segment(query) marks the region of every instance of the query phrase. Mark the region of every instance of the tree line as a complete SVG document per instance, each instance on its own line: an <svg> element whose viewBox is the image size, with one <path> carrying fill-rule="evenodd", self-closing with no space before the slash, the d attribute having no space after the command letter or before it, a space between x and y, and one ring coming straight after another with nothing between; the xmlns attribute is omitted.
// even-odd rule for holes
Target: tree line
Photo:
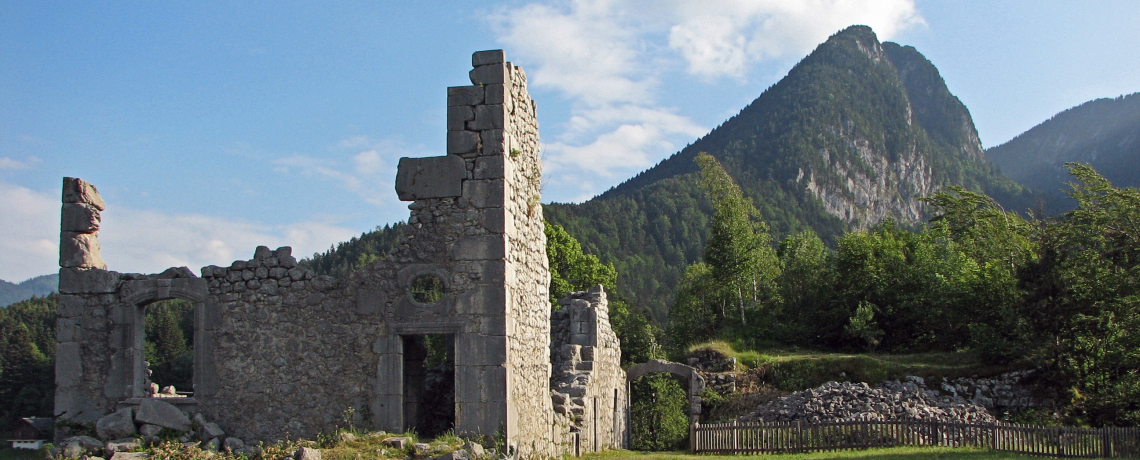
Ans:
<svg viewBox="0 0 1140 460"><path fill-rule="evenodd" d="M1140 417L1140 281L1140 190L1114 187L1088 165L1070 164L1071 194L1079 207L1055 217L1004 210L993 198L953 186L924 199L934 215L921 229L906 229L889 221L841 236L832 249L811 231L794 234L775 245L755 208L713 157L703 153L696 158L701 168L701 184L715 207L702 261L686 267L661 341L676 356L689 345L711 339L725 339L749 349L793 345L814 349L900 353L973 349L985 363L1022 365L1039 369L1065 396L1063 416L1069 424L1135 425Z"/></svg>

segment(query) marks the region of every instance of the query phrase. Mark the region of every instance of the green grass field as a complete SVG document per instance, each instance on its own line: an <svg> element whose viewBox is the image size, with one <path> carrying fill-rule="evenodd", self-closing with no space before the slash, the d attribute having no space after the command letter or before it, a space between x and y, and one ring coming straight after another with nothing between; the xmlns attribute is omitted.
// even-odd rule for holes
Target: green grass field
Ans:
<svg viewBox="0 0 1140 460"><path fill-rule="evenodd" d="M742 455L700 455L681 452L653 452L609 451L601 453L584 455L586 459L624 459L647 460L684 459L695 460L737 460L756 459L779 460L825 460L858 459L911 460L985 460L1043 458L1025 455L1013 454L976 449L939 447L935 448L899 447L850 451L792 454Z"/></svg>

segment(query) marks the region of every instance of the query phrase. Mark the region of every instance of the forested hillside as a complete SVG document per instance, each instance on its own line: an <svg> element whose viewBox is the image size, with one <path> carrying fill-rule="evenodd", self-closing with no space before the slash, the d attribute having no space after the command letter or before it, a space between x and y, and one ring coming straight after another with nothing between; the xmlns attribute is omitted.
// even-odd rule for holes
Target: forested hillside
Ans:
<svg viewBox="0 0 1140 460"><path fill-rule="evenodd" d="M19 283L11 283L0 279L0 307L7 306L16 302L29 299L34 296L45 296L57 290L58 282L58 274L51 274L32 278Z"/></svg>
<svg viewBox="0 0 1140 460"><path fill-rule="evenodd" d="M1140 186L1140 92L1124 96L1093 100L1059 113L1006 143L989 149L986 154L1006 175L1022 184L1045 193L1054 213L1070 209L1077 203L1067 198L1062 191L1070 180L1064 165L1068 162L1089 163L1117 186Z"/></svg>
<svg viewBox="0 0 1140 460"><path fill-rule="evenodd" d="M1034 194L1002 175L986 160L969 112L948 89L934 66L912 47L880 42L869 28L855 25L831 37L740 113L665 161L599 196L582 204L552 204L545 207L546 218L563 226L581 241L586 250L617 266L619 293L632 303L650 307L658 321L663 320L685 266L700 260L712 208L697 187L695 156L706 151L718 160L754 203L776 240L810 228L831 246L846 230L866 228L887 218L911 229L927 217L926 207L918 200L952 184L992 196L1009 209L1027 210L1037 202Z"/></svg>

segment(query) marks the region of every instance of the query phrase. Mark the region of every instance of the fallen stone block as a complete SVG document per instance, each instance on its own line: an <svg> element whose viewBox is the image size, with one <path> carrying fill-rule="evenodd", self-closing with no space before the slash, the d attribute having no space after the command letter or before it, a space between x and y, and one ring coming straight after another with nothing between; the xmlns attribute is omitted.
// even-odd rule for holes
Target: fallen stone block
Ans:
<svg viewBox="0 0 1140 460"><path fill-rule="evenodd" d="M321 451L317 449L302 447L295 452L293 456L293 460L321 460Z"/></svg>
<svg viewBox="0 0 1140 460"><path fill-rule="evenodd" d="M136 434L132 408L127 407L105 416L99 419L96 423L96 430L99 438L107 440L131 437Z"/></svg>
<svg viewBox="0 0 1140 460"><path fill-rule="evenodd" d="M186 432L190 431L190 419L183 412L173 405L153 398L145 398L139 405L135 418L136 423L151 424L182 432Z"/></svg>

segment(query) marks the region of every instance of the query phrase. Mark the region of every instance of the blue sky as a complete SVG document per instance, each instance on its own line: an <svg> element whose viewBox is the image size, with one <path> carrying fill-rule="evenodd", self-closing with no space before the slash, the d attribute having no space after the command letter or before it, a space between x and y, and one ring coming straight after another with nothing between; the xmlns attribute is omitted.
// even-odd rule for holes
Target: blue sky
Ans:
<svg viewBox="0 0 1140 460"><path fill-rule="evenodd" d="M915 46L940 69L951 90L970 108L985 147L998 145L1062 110L1092 99L1140 92L1140 2L805 0L498 2L64 2L0 1L0 279L18 281L57 270L60 177L77 176L96 184L107 202L100 242L111 270L147 273L182 264L192 268L250 258L256 245L290 245L302 256L408 215L392 188L397 158L444 154L446 86L465 85L472 51L501 48L528 73L531 95L537 102L545 165L544 201L582 201L657 163L739 111L829 35L851 24L870 24L882 39Z"/></svg>

